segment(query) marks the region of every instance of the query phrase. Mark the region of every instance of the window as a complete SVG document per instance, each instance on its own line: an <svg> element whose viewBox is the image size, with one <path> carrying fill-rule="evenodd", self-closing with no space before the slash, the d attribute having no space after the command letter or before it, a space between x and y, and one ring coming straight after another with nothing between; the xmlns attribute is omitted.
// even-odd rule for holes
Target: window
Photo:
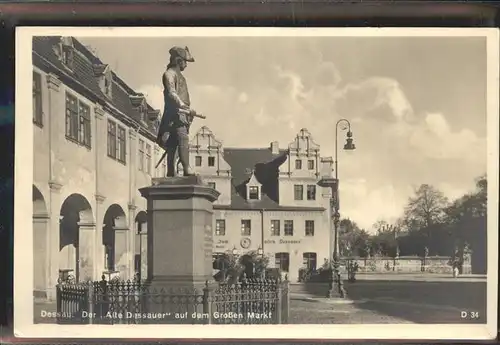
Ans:
<svg viewBox="0 0 500 345"><path fill-rule="evenodd" d="M307 185L307 200L316 200L316 185Z"/></svg>
<svg viewBox="0 0 500 345"><path fill-rule="evenodd" d="M216 221L215 235L217 236L225 236L225 232L226 226L225 220L219 219L217 220Z"/></svg>
<svg viewBox="0 0 500 345"><path fill-rule="evenodd" d="M252 200L259 200L259 187L257 186L250 186L248 187L249 195L249 199Z"/></svg>
<svg viewBox="0 0 500 345"><path fill-rule="evenodd" d="M208 159L208 166L212 167L215 166L215 157L211 156L209 156ZM200 164L201 166L201 163Z"/></svg>
<svg viewBox="0 0 500 345"><path fill-rule="evenodd" d="M126 131L124 127L117 125L114 121L108 120L108 132L107 151L108 157L115 159L123 163L127 162L126 161Z"/></svg>
<svg viewBox="0 0 500 345"><path fill-rule="evenodd" d="M313 253L309 252L307 253L303 253L303 263L306 268L310 270L316 270L317 264L317 257L316 253Z"/></svg>
<svg viewBox="0 0 500 345"><path fill-rule="evenodd" d="M213 189L216 189L216 183L214 182L208 182L208 186Z"/></svg>
<svg viewBox="0 0 500 345"><path fill-rule="evenodd" d="M306 220L305 223L305 236L314 236L314 221L312 220Z"/></svg>
<svg viewBox="0 0 500 345"><path fill-rule="evenodd" d="M284 272L289 272L289 253L286 253L282 252L280 253L276 253L275 256L275 266Z"/></svg>
<svg viewBox="0 0 500 345"><path fill-rule="evenodd" d="M201 166L202 164L202 157L200 156L196 156L195 159L195 166Z"/></svg>
<svg viewBox="0 0 500 345"><path fill-rule="evenodd" d="M66 138L79 143L89 148L91 147L90 112L90 108L82 102L81 102L75 97L67 93L66 96L66 117L65 126Z"/></svg>
<svg viewBox="0 0 500 345"><path fill-rule="evenodd" d="M302 169L302 160L298 159L296 160L295 161L295 169L299 170Z"/></svg>
<svg viewBox="0 0 500 345"><path fill-rule="evenodd" d="M285 220L284 223L284 235L287 236L293 236L294 229L293 228L293 220Z"/></svg>
<svg viewBox="0 0 500 345"><path fill-rule="evenodd" d="M224 253L213 253L212 257L212 261L213 269L220 270L224 270L226 269L228 265L227 260Z"/></svg>
<svg viewBox="0 0 500 345"><path fill-rule="evenodd" d="M144 150L145 143L144 140L140 139L139 142L139 157L138 168L140 171L144 171Z"/></svg>
<svg viewBox="0 0 500 345"><path fill-rule="evenodd" d="M241 235L244 236L250 236L251 234L251 220L241 220Z"/></svg>
<svg viewBox="0 0 500 345"><path fill-rule="evenodd" d="M294 199L297 200L303 200L303 185L294 185Z"/></svg>
<svg viewBox="0 0 500 345"><path fill-rule="evenodd" d="M122 126L118 126L118 140L117 151L118 149L117 156L117 160L123 163L127 162L126 161L126 130Z"/></svg>
<svg viewBox="0 0 500 345"><path fill-rule="evenodd" d="M43 126L43 118L42 99L41 76L39 73L33 72L33 121L36 125Z"/></svg>
<svg viewBox="0 0 500 345"><path fill-rule="evenodd" d="M271 236L280 236L280 220L271 220Z"/></svg>
<svg viewBox="0 0 500 345"><path fill-rule="evenodd" d="M315 163L314 160L308 160L308 169L310 170L314 170Z"/></svg>
<svg viewBox="0 0 500 345"><path fill-rule="evenodd" d="M107 153L109 157L117 159L116 158L116 124L112 121L108 120L108 142Z"/></svg>
<svg viewBox="0 0 500 345"><path fill-rule="evenodd" d="M146 173L149 174L151 173L151 146L150 144L146 144L146 158L145 165L146 163L145 169L146 167Z"/></svg>
<svg viewBox="0 0 500 345"><path fill-rule="evenodd" d="M110 78L109 76L105 76L104 79L104 90L106 95L109 96L110 96L111 92L111 85Z"/></svg>
<svg viewBox="0 0 500 345"><path fill-rule="evenodd" d="M62 48L62 60L63 62L68 68L73 69L73 59L74 55L73 48L74 47L64 46Z"/></svg>

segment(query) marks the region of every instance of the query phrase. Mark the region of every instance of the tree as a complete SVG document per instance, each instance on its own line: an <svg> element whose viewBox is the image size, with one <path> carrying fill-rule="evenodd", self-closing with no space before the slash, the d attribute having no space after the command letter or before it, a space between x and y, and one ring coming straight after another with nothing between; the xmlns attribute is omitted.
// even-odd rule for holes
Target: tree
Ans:
<svg viewBox="0 0 500 345"><path fill-rule="evenodd" d="M405 208L403 218L406 229L415 240L420 243L416 255L424 255L424 248L427 247L430 253L436 254L440 249L440 244L433 240L441 237L440 233L442 230L443 224L446 219L445 209L448 205L448 200L441 191L430 185L426 184L422 184L415 192L414 196L409 198L408 204Z"/></svg>
<svg viewBox="0 0 500 345"><path fill-rule="evenodd" d="M444 208L448 205L448 201L441 191L438 190L432 186L427 184L422 184L415 192L415 196L409 198L409 201L404 212L405 224L413 227L417 226L421 229L428 228L435 224L443 221L444 217Z"/></svg>
<svg viewBox="0 0 500 345"><path fill-rule="evenodd" d="M399 233L399 229L394 225L390 225L387 221L379 220L372 226L377 231L375 235L373 235L371 239L372 247L378 255L387 256L396 256L397 248L398 246L397 237Z"/></svg>
<svg viewBox="0 0 500 345"><path fill-rule="evenodd" d="M459 255L462 255L463 249L467 243L471 244L472 250L483 254L485 262L486 260L486 246L487 224L487 179L484 175L476 179L476 189L474 192L467 194L456 200L446 209L447 221L447 229L449 234L453 240L454 246L457 250Z"/></svg>
<svg viewBox="0 0 500 345"><path fill-rule="evenodd" d="M258 277L263 277L269 263L269 257L265 255L260 255L255 251L250 251L244 255L235 255L230 252L223 253L217 256L214 261L213 266L220 271L213 277L218 281L225 281L229 283L235 283L243 277L243 274L247 274L247 278Z"/></svg>
<svg viewBox="0 0 500 345"><path fill-rule="evenodd" d="M349 219L343 219L340 221L339 236L339 247L341 256L364 256L364 251L368 240L370 236L364 229L360 229L358 225L354 222Z"/></svg>

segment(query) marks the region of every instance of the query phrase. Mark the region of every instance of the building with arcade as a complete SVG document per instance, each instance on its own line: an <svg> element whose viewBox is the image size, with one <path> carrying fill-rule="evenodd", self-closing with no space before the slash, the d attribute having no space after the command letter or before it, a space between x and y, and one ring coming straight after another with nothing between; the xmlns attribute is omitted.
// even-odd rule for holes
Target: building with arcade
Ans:
<svg viewBox="0 0 500 345"><path fill-rule="evenodd" d="M34 297L54 298L56 281L69 275L80 281L98 279L104 274L130 279L139 274L143 279L147 271L147 229L146 202L137 189L151 184L151 178L164 176L166 172L165 162L155 169L162 152L154 143L156 125L151 119L160 115L160 111L151 107L143 95L130 87L102 61L74 37L34 37L32 51L33 73L33 134L34 138L33 233ZM221 193L214 205L214 253L236 251L242 255L249 251L258 249L271 258L270 264L288 272L291 279L297 279L299 267L320 266L330 255L329 207L330 191L317 185L320 177L331 174L332 159L320 157L320 148L304 128L282 149L276 141L260 149L225 148L209 128L203 126L191 139L191 164L206 181Z"/></svg>

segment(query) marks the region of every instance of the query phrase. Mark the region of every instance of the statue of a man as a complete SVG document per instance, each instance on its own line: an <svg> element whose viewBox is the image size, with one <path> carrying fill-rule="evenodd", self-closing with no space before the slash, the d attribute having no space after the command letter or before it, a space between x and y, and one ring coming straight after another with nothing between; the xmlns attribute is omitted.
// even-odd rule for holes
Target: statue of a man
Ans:
<svg viewBox="0 0 500 345"><path fill-rule="evenodd" d="M194 175L189 163L189 129L195 115L196 111L191 108L190 99L186 80L182 73L187 66L187 62L195 62L194 58L190 54L188 47L183 48L175 46L169 50L170 56L170 61L163 75L162 80L164 88L164 107L163 116L159 125L157 141L158 145L166 150L167 160L167 177L174 177L176 172L175 165L177 153L183 168L183 172L184 176Z"/></svg>

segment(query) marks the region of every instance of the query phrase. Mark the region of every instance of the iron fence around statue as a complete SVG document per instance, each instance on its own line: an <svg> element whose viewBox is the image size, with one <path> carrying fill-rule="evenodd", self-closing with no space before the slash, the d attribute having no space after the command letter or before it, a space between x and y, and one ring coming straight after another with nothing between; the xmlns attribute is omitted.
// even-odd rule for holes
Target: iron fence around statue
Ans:
<svg viewBox="0 0 500 345"><path fill-rule="evenodd" d="M207 283L204 288L198 289L172 288L155 288L144 282L130 281L106 281L104 278L100 281L84 283L60 283L57 287L57 299L58 323L75 324L150 324L158 323L165 324L276 324L288 323L289 305L288 282L269 279L245 279L235 284L218 284L212 287Z"/></svg>

